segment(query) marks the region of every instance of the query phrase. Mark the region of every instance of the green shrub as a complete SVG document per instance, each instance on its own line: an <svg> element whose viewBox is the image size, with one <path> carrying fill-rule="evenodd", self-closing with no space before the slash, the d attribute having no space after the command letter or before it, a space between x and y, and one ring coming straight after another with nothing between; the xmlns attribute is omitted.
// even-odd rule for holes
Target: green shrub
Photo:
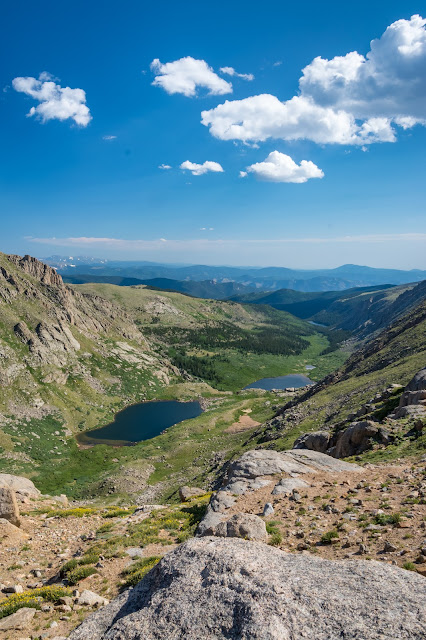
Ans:
<svg viewBox="0 0 426 640"><path fill-rule="evenodd" d="M321 538L321 542L324 544L331 544L332 540L334 539L338 539L339 535L337 531L335 530L330 530L322 535Z"/></svg>
<svg viewBox="0 0 426 640"><path fill-rule="evenodd" d="M394 525L398 524L401 520L401 515L400 513L397 513L393 514L378 514L374 517L374 521L375 523L383 526L386 525Z"/></svg>
<svg viewBox="0 0 426 640"><path fill-rule="evenodd" d="M39 609L43 601L57 603L60 597L71 596L71 590L66 588L54 585L52 586L47 586L26 591L20 594L12 594L6 599L0 602L0 619L14 613L19 609L23 607L27 607Z"/></svg>
<svg viewBox="0 0 426 640"><path fill-rule="evenodd" d="M271 521L266 523L266 527L267 533L271 536L267 544L274 546L279 546L282 541L282 534L277 526L281 523L278 521Z"/></svg>
<svg viewBox="0 0 426 640"><path fill-rule="evenodd" d="M275 532L277 533L273 533L270 538L268 544L269 544L273 546L278 546L282 543L283 537L282 539L282 534L279 532Z"/></svg>
<svg viewBox="0 0 426 640"><path fill-rule="evenodd" d="M74 585L85 578L89 576L97 573L97 570L92 566L79 566L72 570L67 573L67 580L70 585Z"/></svg>
<svg viewBox="0 0 426 640"><path fill-rule="evenodd" d="M109 507L107 512L102 514L102 518L106 518L123 517L129 515L130 515L135 512L136 507L129 508L111 507Z"/></svg>
<svg viewBox="0 0 426 640"><path fill-rule="evenodd" d="M97 510L93 508L87 508L79 507L77 508L70 509L66 509L52 510L47 512L47 517L70 517L72 516L77 517L81 517L88 516L94 514Z"/></svg>
<svg viewBox="0 0 426 640"><path fill-rule="evenodd" d="M139 560L126 569L122 572L125 577L126 575L126 586L134 586L156 565L161 559L161 557L155 556L150 556Z"/></svg>
<svg viewBox="0 0 426 640"><path fill-rule="evenodd" d="M410 571L417 571L415 564L411 562L407 562L403 564L403 568Z"/></svg>

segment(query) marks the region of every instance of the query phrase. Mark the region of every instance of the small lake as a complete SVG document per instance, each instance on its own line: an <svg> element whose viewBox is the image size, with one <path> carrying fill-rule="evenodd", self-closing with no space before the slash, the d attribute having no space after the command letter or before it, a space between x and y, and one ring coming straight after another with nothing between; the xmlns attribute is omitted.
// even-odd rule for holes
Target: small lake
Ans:
<svg viewBox="0 0 426 640"><path fill-rule="evenodd" d="M83 445L105 444L119 446L130 445L140 441L150 439L158 435L165 429L185 420L194 418L203 413L199 401L182 402L174 401L154 401L135 404L128 407L116 414L114 421L104 427L78 434L77 441Z"/></svg>
<svg viewBox="0 0 426 640"><path fill-rule="evenodd" d="M252 383L243 389L258 388L267 390L276 389L283 389L291 387L298 388L314 383L309 378L301 374L290 374L290 375L268 378L264 378Z"/></svg>
<svg viewBox="0 0 426 640"><path fill-rule="evenodd" d="M322 327L327 328L327 325L319 323L309 320L308 319L308 323L312 325Z"/></svg>

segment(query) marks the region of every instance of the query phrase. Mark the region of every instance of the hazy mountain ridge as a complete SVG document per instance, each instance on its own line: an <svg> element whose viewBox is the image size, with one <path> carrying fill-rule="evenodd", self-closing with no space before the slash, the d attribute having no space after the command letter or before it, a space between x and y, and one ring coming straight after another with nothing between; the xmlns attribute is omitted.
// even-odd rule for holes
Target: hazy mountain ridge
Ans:
<svg viewBox="0 0 426 640"><path fill-rule="evenodd" d="M61 274L73 277L80 273L101 276L114 276L129 277L145 280L157 278L164 278L181 281L185 280L202 281L212 280L220 283L230 281L238 282L246 286L264 290L275 290L285 288L303 291L317 291L344 290L349 288L388 284L398 285L426 279L426 272L419 270L404 271L393 269L380 269L355 265L343 265L334 269L306 270L291 269L283 267L244 267L197 265L171 265L141 262L109 261L101 261L97 263L81 261L70 267L68 262L62 262L56 257L52 259L47 258L46 262L57 268Z"/></svg>
<svg viewBox="0 0 426 640"><path fill-rule="evenodd" d="M233 296L232 300L255 304L268 304L278 309L287 311L298 317L333 328L351 332L358 338L363 338L385 327L394 321L406 311L415 306L426 298L426 279L422 282L396 286L384 285L376 287L356 288L341 292L303 293L285 289L270 293L259 293Z"/></svg>

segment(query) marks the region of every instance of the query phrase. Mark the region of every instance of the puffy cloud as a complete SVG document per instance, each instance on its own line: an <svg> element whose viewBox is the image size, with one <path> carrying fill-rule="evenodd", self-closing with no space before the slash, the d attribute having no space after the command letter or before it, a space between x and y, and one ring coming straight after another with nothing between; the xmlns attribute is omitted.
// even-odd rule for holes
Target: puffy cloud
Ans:
<svg viewBox="0 0 426 640"><path fill-rule="evenodd" d="M415 14L410 20L399 20L390 25L381 37L372 41L370 51L364 56L354 52L329 60L318 57L304 69L300 84L301 94L311 96L318 104L331 106L349 111L357 118L387 117L393 119L400 117L409 117L424 122L426 110L426 20Z"/></svg>
<svg viewBox="0 0 426 640"><path fill-rule="evenodd" d="M249 74L239 73L232 67L221 67L220 69L220 73L232 76L237 77L250 81L254 80L254 76L253 74Z"/></svg>
<svg viewBox="0 0 426 640"><path fill-rule="evenodd" d="M255 174L259 179L273 182L300 183L306 183L310 178L324 178L324 173L312 161L302 160L299 166L290 156L274 150L268 156L265 161L253 164L247 167L245 172L240 172L240 177L244 177L249 172Z"/></svg>
<svg viewBox="0 0 426 640"><path fill-rule="evenodd" d="M114 135L104 135L102 139L106 141L111 141L116 139L118 137Z"/></svg>
<svg viewBox="0 0 426 640"><path fill-rule="evenodd" d="M27 115L37 117L43 122L55 119L62 120L72 119L79 125L84 127L88 125L92 118L89 109L86 104L86 95L84 90L80 89L72 89L69 87L62 87L56 83L50 74L43 72L38 79L31 77L17 77L12 82L13 87L16 91L24 93L40 102L36 107L32 107Z"/></svg>
<svg viewBox="0 0 426 640"><path fill-rule="evenodd" d="M206 161L202 164L193 163L187 160L183 162L180 166L181 169L191 171L192 174L196 176L202 175L208 172L222 172L224 171L222 167L219 163L212 161Z"/></svg>
<svg viewBox="0 0 426 640"><path fill-rule="evenodd" d="M152 84L163 88L167 93L172 94L179 93L189 97L193 97L197 95L197 89L200 87L208 89L209 94L214 95L222 95L232 92L232 84L219 77L207 63L203 60L198 60L188 56L178 60L162 64L159 59L154 59L151 64L151 70L157 74Z"/></svg>
<svg viewBox="0 0 426 640"><path fill-rule="evenodd" d="M169 170L173 167L169 166L171 165L165 164L164 163L158 166L160 167L157 168L164 170Z"/></svg>
<svg viewBox="0 0 426 640"><path fill-rule="evenodd" d="M284 103L274 96L269 94L262 94L240 100L227 101L213 109L202 112L202 123L210 128L210 132L216 137L224 140L263 141L269 138L280 138L288 140L303 138L307 137L319 143L327 142L332 138L337 142L348 142L354 133L354 121L347 113L335 113L331 108L325 109L316 105L313 101L297 96Z"/></svg>
<svg viewBox="0 0 426 640"><path fill-rule="evenodd" d="M396 138L396 126L406 129L418 124L426 125L426 20L415 14L410 20L399 20L388 27L381 38L372 41L370 51L364 56L355 51L329 60L317 57L304 69L300 82L300 94L284 101L266 93L241 100L227 101L213 109L202 112L202 123L210 128L211 135L224 140L240 140L246 143L260 141L272 138L288 140L307 139L319 144L342 144L363 146L377 142L394 142Z"/></svg>

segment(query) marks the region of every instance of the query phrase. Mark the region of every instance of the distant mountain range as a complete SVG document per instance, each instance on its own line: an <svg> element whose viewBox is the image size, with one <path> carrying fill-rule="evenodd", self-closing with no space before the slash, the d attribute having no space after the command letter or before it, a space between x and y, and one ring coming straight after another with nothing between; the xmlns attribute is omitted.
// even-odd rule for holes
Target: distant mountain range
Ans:
<svg viewBox="0 0 426 640"><path fill-rule="evenodd" d="M275 291L281 289L290 289L303 292L340 291L356 287L365 287L388 284L395 285L417 282L426 279L426 271L414 270L379 269L355 265L344 265L335 269L317 270L295 270L282 267L243 267L196 265L172 265L143 262L109 261L80 257L62 258L58 255L43 259L70 282L90 282L108 282L116 284L147 284L152 281L149 285L163 289L168 288L199 297L225 298L237 292L266 291ZM201 288L181 284L184 282L204 283ZM239 287L234 290L231 286L223 287L217 286L231 283L238 283ZM123 280L111 280L112 277ZM106 279L97 280L101 277Z"/></svg>

